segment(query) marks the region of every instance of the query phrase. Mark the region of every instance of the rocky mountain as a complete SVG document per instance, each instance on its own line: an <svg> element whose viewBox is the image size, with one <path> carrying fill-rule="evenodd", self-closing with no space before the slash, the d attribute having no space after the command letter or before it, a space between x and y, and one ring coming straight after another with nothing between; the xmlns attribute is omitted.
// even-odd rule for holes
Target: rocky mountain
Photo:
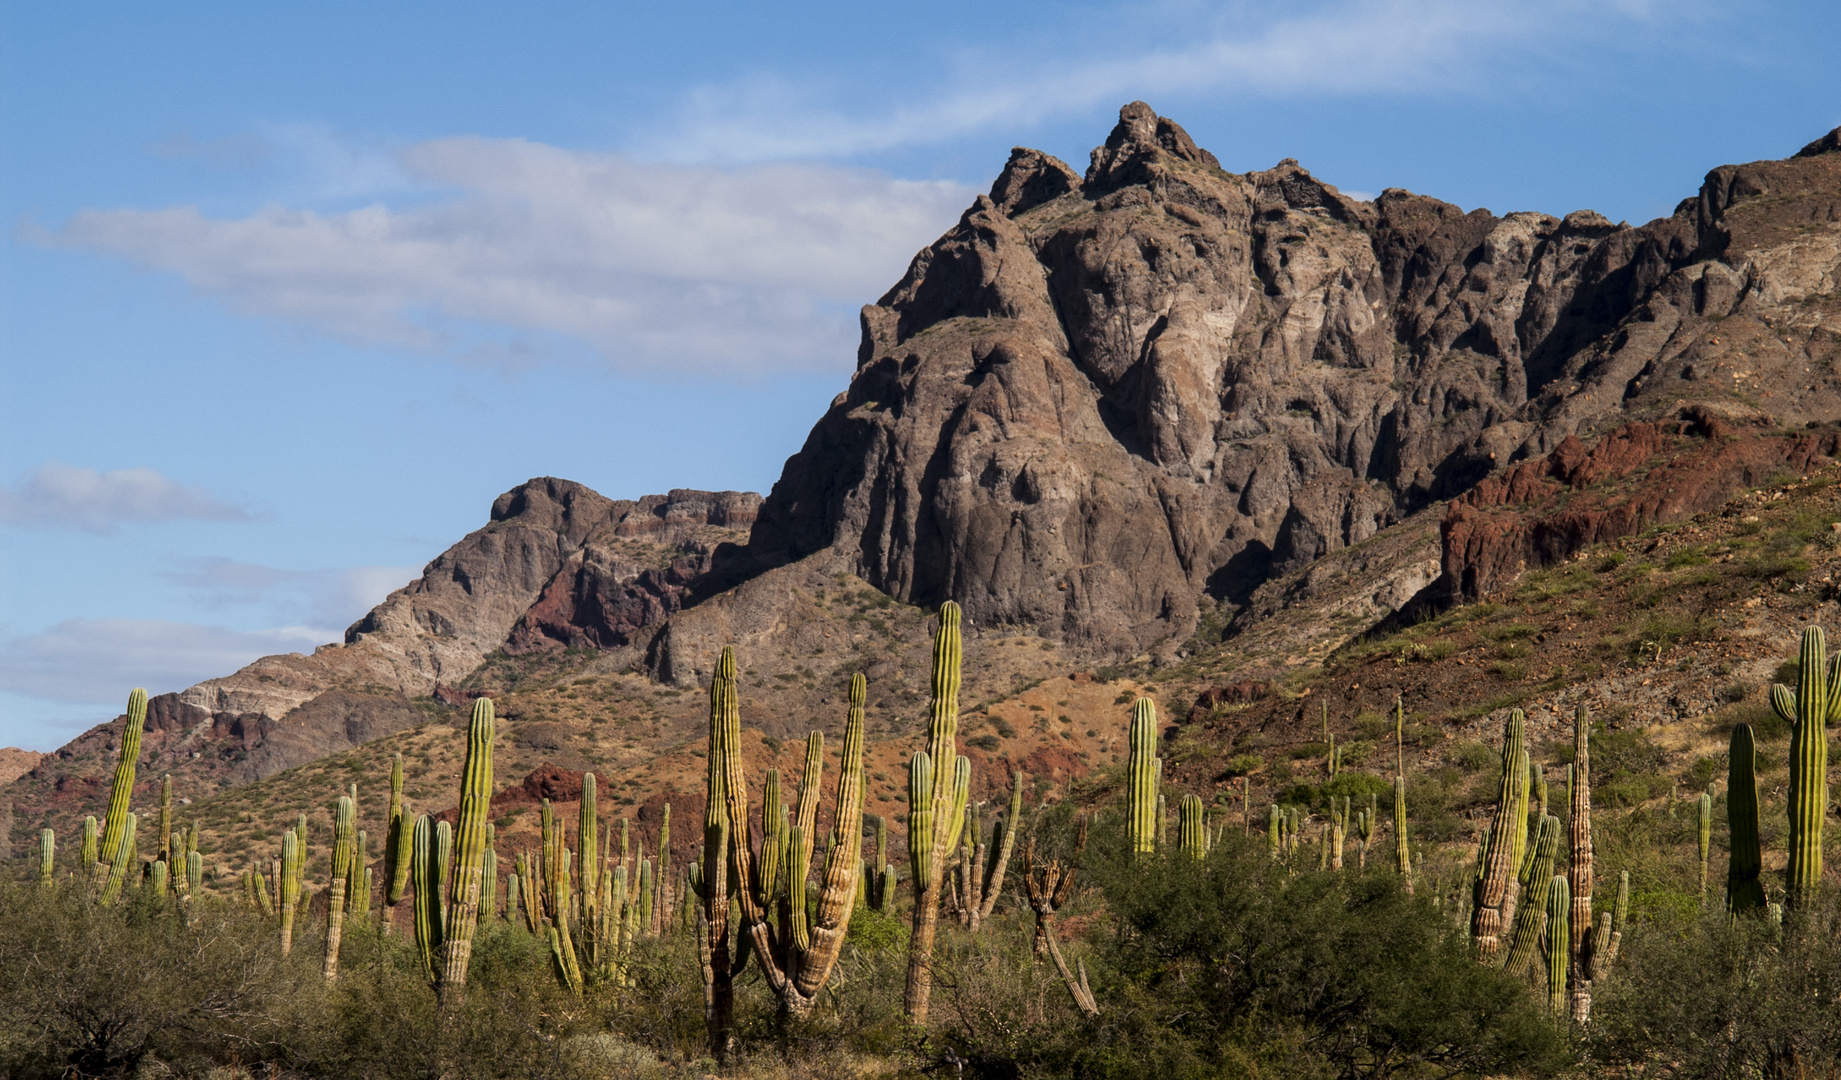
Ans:
<svg viewBox="0 0 1841 1080"><path fill-rule="evenodd" d="M857 371L763 503L749 555L772 566L833 547L866 579L904 601L958 600L977 623L1037 628L1102 657L1177 647L1217 603L1241 603L1259 586L1469 489L1494 471L1631 419L1658 420L1693 405L1712 415L1796 426L1841 412L1834 285L1841 270L1841 162L1832 133L1790 160L1720 167L1671 216L1634 228L1592 213L1495 215L1392 188L1370 203L1349 198L1289 160L1263 172L1228 174L1175 123L1134 102L1082 173L1039 151L1017 149L994 184L877 304L864 308Z"/></svg>
<svg viewBox="0 0 1841 1080"><path fill-rule="evenodd" d="M966 607L972 637L1003 647L972 684L990 706L1044 676L1129 661L1138 675L1210 649L1238 686L1259 687L1409 613L1491 594L1522 573L1599 544L1719 509L1739 490L1823 467L1840 449L1841 357L1841 128L1788 160L1719 167L1671 216L1634 228L1591 213L1493 215L1392 188L1370 202L1351 199L1288 160L1266 171L1230 174L1174 122L1133 102L1082 173L1039 151L1016 149L995 182L863 317L856 371L767 496L686 491L617 502L564 479L537 478L497 498L488 521L314 655L274 656L151 703L142 772L206 792L247 784L429 726L478 693L540 695L509 713L529 765L644 767L650 755L679 753L696 724L694 689L724 643L736 643L765 707L746 718L774 740L795 737L853 669L888 683L886 735L920 691L894 656L921 647L925 609L949 597ZM95 803L120 737L115 722L89 731L0 790L27 822ZM593 680L646 721L643 738L544 726L578 700L569 679Z"/></svg>

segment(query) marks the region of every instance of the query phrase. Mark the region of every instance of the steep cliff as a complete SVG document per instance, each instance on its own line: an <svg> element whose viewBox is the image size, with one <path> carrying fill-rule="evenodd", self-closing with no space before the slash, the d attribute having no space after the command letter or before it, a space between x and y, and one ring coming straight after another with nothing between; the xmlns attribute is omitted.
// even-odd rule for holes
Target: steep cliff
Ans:
<svg viewBox="0 0 1841 1080"><path fill-rule="evenodd" d="M1394 189L1367 203L1345 197L1289 160L1263 172L1228 174L1175 123L1134 102L1081 176L1051 156L1018 148L994 184L877 304L864 308L857 371L765 500L749 546L757 565L776 566L833 547L868 581L911 603L957 599L976 623L1038 628L1097 656L1183 641L1217 602L1242 603L1262 581L1357 542L1523 457L1548 453L1568 437L1700 401L1723 413L1799 423L1836 414L1834 282L1841 259L1841 158L1819 142L1791 161L1722 167L1671 216L1634 229L1593 213L1493 215ZM1721 344L1721 333L1769 352Z"/></svg>

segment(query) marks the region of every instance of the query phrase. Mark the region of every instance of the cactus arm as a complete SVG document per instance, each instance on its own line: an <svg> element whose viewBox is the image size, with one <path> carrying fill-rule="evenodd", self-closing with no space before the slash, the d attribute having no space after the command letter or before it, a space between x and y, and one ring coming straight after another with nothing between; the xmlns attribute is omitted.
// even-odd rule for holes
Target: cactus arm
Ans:
<svg viewBox="0 0 1841 1080"><path fill-rule="evenodd" d="M135 688L129 696L121 742L120 755L113 777L109 802L97 857L102 864L113 865L122 844L140 749L147 708L147 696L144 689Z"/></svg>
<svg viewBox="0 0 1841 1080"><path fill-rule="evenodd" d="M39 881L42 886L49 887L54 884L55 834L53 829L48 827L41 830L39 847L40 861Z"/></svg>
<svg viewBox="0 0 1841 1080"><path fill-rule="evenodd" d="M409 880L413 850L410 823L405 817L403 801L403 765L401 752L394 755L390 781L390 801L387 828L384 843L386 891L385 904L393 909L403 899ZM386 930L391 924L387 917L385 922Z"/></svg>
<svg viewBox="0 0 1841 1080"><path fill-rule="evenodd" d="M597 782L593 772L585 772L579 805L576 865L579 869L580 901L581 959L592 969L598 968L604 944L601 939L600 914L601 883L598 876L601 868L601 856L598 843Z"/></svg>
<svg viewBox="0 0 1841 1080"><path fill-rule="evenodd" d="M1548 897L1548 942L1546 971L1549 1010L1557 1016L1565 1016L1567 1008L1567 986L1570 931L1569 920L1572 905L1567 877L1555 874L1550 883Z"/></svg>
<svg viewBox="0 0 1841 1080"><path fill-rule="evenodd" d="M857 881L861 874L862 808L865 792L863 771L864 741L864 707L867 692L865 678L859 673L852 677L839 775L834 790L834 826L837 838L825 860L815 923L809 928L810 946L801 958L794 989L805 1004L792 1002L793 1011L807 1008L828 980L845 941L858 890Z"/></svg>
<svg viewBox="0 0 1841 1080"><path fill-rule="evenodd" d="M1014 774L1010 799L1005 812L995 856L985 880L980 918L987 919L991 916L1002 892L1022 813L1023 796L1026 774L1019 770Z"/></svg>
<svg viewBox="0 0 1841 1080"><path fill-rule="evenodd" d="M1537 950L1539 939L1546 929L1548 914L1547 905L1558 848L1560 825L1558 817L1543 815L1537 827L1536 842L1529 847L1535 856L1530 870L1528 894L1517 911L1512 930L1509 949L1504 966L1509 975L1519 977L1525 973Z"/></svg>
<svg viewBox="0 0 1841 1080"><path fill-rule="evenodd" d="M1206 854L1205 824L1203 820L1204 807L1199 797L1191 793L1184 795L1179 805L1179 848L1182 853L1195 860L1200 861Z"/></svg>
<svg viewBox="0 0 1841 1080"><path fill-rule="evenodd" d="M1791 766L1788 800L1789 820L1787 886L1790 902L1801 902L1819 883L1822 871L1822 831L1827 799L1825 723L1829 712L1826 647L1822 629L1812 626L1804 631L1801 642L1799 686L1794 693L1782 685L1773 686L1771 698L1774 709L1792 725Z"/></svg>

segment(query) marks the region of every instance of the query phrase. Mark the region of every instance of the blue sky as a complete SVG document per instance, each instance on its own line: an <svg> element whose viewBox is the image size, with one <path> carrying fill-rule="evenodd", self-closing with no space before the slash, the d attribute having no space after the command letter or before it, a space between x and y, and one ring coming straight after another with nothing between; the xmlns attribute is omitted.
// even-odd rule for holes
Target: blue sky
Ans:
<svg viewBox="0 0 1841 1080"><path fill-rule="evenodd" d="M174 7L0 3L0 432L0 743L47 750L117 711L132 686L173 691L267 653L323 643L485 517L494 495L533 475L570 476L617 498L682 487L765 489L852 370L856 307L875 299L992 178L1013 144L1037 146L1082 167L1126 100L1145 99L1239 172L1292 157L1343 190L1372 194L1392 185L1495 211L1592 209L1635 222L1668 213L1715 164L1786 155L1841 121L1841 19L1829 4L1332 0L1296 6L1198 2L837 5L188 4Z"/></svg>

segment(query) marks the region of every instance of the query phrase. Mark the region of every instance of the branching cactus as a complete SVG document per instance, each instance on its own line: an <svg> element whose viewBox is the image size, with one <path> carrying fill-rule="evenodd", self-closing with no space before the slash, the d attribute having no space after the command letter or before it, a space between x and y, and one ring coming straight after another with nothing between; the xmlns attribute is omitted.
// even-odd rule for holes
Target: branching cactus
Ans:
<svg viewBox="0 0 1841 1080"><path fill-rule="evenodd" d="M413 859L412 829L405 816L403 800L404 777L402 756L400 752L394 755L390 779L390 798L387 829L384 840L384 867L386 912L383 921L386 934L392 930L394 908L403 900L409 881Z"/></svg>
<svg viewBox="0 0 1841 1080"><path fill-rule="evenodd" d="M1406 892L1411 895L1414 889L1407 825L1407 785L1404 770L1403 745L1403 698L1396 697L1396 729L1397 771L1394 780L1394 836L1396 860L1396 867L1403 880Z"/></svg>
<svg viewBox="0 0 1841 1080"><path fill-rule="evenodd" d="M1790 903L1800 903L1819 883L1822 873L1822 832L1827 803L1826 760L1827 753L1826 724L1841 715L1841 655L1828 661L1823 630L1811 625L1802 633L1798 686L1794 691L1780 683L1771 687L1771 704L1779 716L1791 725L1787 886Z"/></svg>
<svg viewBox="0 0 1841 1080"><path fill-rule="evenodd" d="M800 1018L810 1013L840 954L857 894L857 876L861 871L865 682L860 674L852 679L839 774L834 791L834 827L840 841L830 847L821 872L816 915L810 918L806 893L816 835L823 767L822 734L810 736L797 805L780 854L779 878L770 889L761 885L741 845L736 845L727 871L734 879L733 891L740 908L740 928L784 1014ZM727 835L746 837L749 796L740 742L739 706L732 649L725 648L712 681L710 751L711 770L721 769L720 783L710 783L711 800L722 805ZM782 892L789 917L777 926L769 920L765 902ZM763 815L772 821L779 814L763 803ZM935 836L949 845L955 836ZM763 857L771 845L764 840Z"/></svg>
<svg viewBox="0 0 1841 1080"><path fill-rule="evenodd" d="M50 887L54 884L55 834L53 829L48 827L41 830L39 848L40 863L39 868L39 878L41 886Z"/></svg>
<svg viewBox="0 0 1841 1080"><path fill-rule="evenodd" d="M338 971L338 960L351 878L355 861L356 833L355 827L356 807L351 796L341 796L336 805L334 813L334 836L332 854L332 879L329 892L329 910L326 949L323 974L328 981L336 980Z"/></svg>
<svg viewBox="0 0 1841 1080"><path fill-rule="evenodd" d="M467 752L462 772L452 892L443 894L451 897L443 935L443 956L440 990L444 1005L456 1002L464 995L475 929L478 922L485 867L488 821L493 781L494 706L490 697L475 700L469 726Z"/></svg>
<svg viewBox="0 0 1841 1080"><path fill-rule="evenodd" d="M99 862L111 867L110 880L112 884L116 876L112 869L125 842L129 807L140 750L147 708L147 695L144 689L135 688L129 696L120 747L120 755L112 781L110 798L97 857ZM119 891L119 884L113 884L114 891Z"/></svg>
<svg viewBox="0 0 1841 1080"><path fill-rule="evenodd" d="M426 815L418 815L411 830L411 856L408 867L410 872L415 945L425 979L435 988L439 985L439 958L441 954L443 926L439 894L442 871L439 862L441 855L434 822Z"/></svg>
<svg viewBox="0 0 1841 1080"><path fill-rule="evenodd" d="M300 879L302 859L302 847L299 834L291 829L283 832L282 844L279 909L280 913L281 952L285 956L291 952L296 917L300 899Z"/></svg>
<svg viewBox="0 0 1841 1080"><path fill-rule="evenodd" d="M1183 796L1179 809L1179 848L1185 854L1198 862L1206 856L1208 845L1203 803L1199 797L1191 793Z"/></svg>
<svg viewBox="0 0 1841 1080"><path fill-rule="evenodd" d="M1730 852L1726 900L1727 909L1735 914L1764 908L1766 900L1760 878L1762 866L1755 767L1755 742L1752 727L1746 723L1734 726L1729 745L1729 778L1726 796Z"/></svg>
<svg viewBox="0 0 1841 1080"><path fill-rule="evenodd" d="M1127 832L1128 846L1135 855L1144 856L1155 850L1161 825L1158 795L1161 763L1156 754L1157 724L1155 704L1150 698L1141 698L1134 704L1129 730Z"/></svg>
<svg viewBox="0 0 1841 1080"><path fill-rule="evenodd" d="M1539 941L1546 930L1548 917L1548 902L1558 850L1561 827L1559 818L1544 814L1537 827L1536 842L1530 846L1533 858L1525 902L1518 907L1511 936L1511 942L1505 966L1508 973L1515 976L1523 975L1536 954Z"/></svg>
<svg viewBox="0 0 1841 1080"><path fill-rule="evenodd" d="M1514 873L1520 860L1520 842L1525 835L1528 786L1524 714L1519 708L1512 711L1505 725L1501 757L1502 769L1495 811L1478 866L1474 891L1471 925L1472 944L1479 963L1496 963L1503 935L1512 916L1511 892L1515 884Z"/></svg>
<svg viewBox="0 0 1841 1080"><path fill-rule="evenodd" d="M913 864L915 900L904 1005L909 1021L919 1026L926 1022L932 985L931 963L940 905L940 889L947 860L956 843L961 814L957 780L962 773L958 765L956 737L961 666L961 613L958 605L949 601L941 606L933 656L932 689L927 749L911 763L908 843Z"/></svg>
<svg viewBox="0 0 1841 1080"><path fill-rule="evenodd" d="M1549 884L1546 970L1549 1008L1556 1017L1566 1017L1568 1005L1569 941L1571 937L1569 925L1572 903L1567 877L1555 874Z"/></svg>

